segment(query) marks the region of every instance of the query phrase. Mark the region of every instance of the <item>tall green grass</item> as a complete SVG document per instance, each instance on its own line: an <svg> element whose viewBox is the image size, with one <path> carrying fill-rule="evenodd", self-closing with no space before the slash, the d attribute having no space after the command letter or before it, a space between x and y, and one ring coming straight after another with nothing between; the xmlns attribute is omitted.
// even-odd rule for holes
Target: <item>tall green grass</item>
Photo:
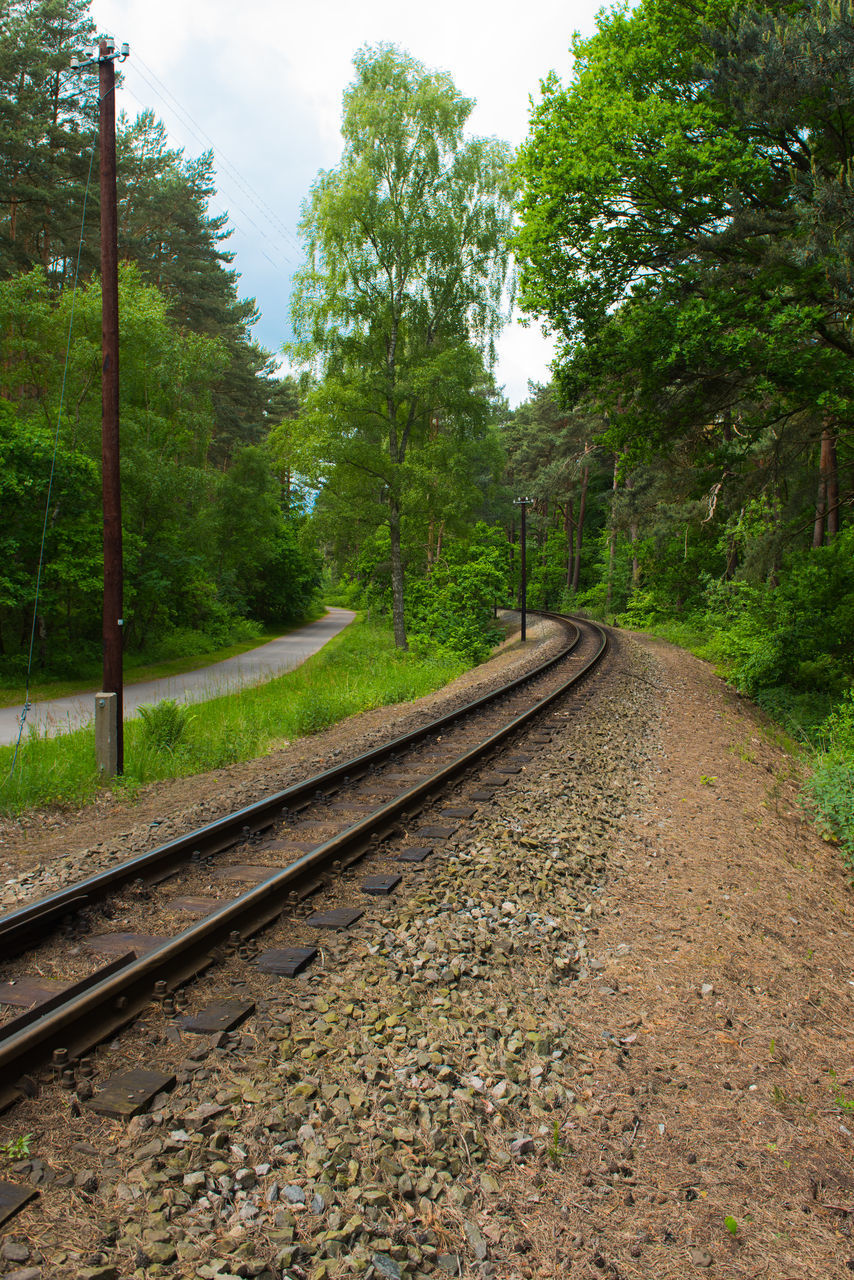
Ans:
<svg viewBox="0 0 854 1280"><path fill-rule="evenodd" d="M422 656L396 650L389 629L374 622L357 620L302 666L267 683L191 705L184 730L174 748L160 746L142 718L125 724L125 774L108 785L127 796L146 783L204 772L267 754L289 741L319 731L361 711L416 699L442 686L461 674L466 664L445 654ZM13 748L0 748L0 813L12 817L34 808L78 806L92 799L100 784L95 765L94 727L51 738L32 734L24 739L12 774Z"/></svg>

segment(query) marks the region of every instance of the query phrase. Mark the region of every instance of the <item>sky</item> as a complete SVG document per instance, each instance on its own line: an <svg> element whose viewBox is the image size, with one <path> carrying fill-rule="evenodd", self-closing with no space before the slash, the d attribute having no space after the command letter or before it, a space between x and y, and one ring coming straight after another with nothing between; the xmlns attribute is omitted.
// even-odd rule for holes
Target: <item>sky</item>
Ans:
<svg viewBox="0 0 854 1280"><path fill-rule="evenodd" d="M469 122L469 134L500 138L515 147L526 138L531 98L538 99L540 80L554 69L565 83L571 68L569 46L573 32L590 33L602 0L529 0L527 6L505 0L439 0L417 5L397 0L309 0L300 4L268 0L93 0L92 13L99 30L131 45L116 106L132 117L148 107L165 123L171 142L192 157L211 147L215 154L218 194L211 210L228 212L234 231L228 244L241 277L240 296L254 296L262 313L254 334L274 354L289 338L290 277L302 260L297 231L301 207L319 170L335 167L341 157L341 96L354 77L352 58L360 47L386 41L405 49L429 68L447 70L462 93L477 100ZM534 321L527 329L514 319L501 338L496 378L513 406L526 399L529 380L548 381L552 345Z"/></svg>

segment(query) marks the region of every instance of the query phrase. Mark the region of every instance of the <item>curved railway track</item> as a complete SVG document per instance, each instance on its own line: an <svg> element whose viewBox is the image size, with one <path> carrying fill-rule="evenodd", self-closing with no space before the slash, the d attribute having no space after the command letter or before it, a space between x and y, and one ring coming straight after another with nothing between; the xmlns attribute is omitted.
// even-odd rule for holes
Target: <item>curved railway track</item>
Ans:
<svg viewBox="0 0 854 1280"><path fill-rule="evenodd" d="M0 1108L36 1087L29 1074L53 1058L54 1069L73 1084L75 1060L134 1018L155 999L171 1000L174 990L235 949L274 973L292 976L311 960L315 948L292 947L254 956L254 936L319 890L340 890L344 868L363 858L383 863L385 873L362 883L363 893L388 895L401 880L400 865L416 866L453 836L456 824L472 816L512 774L520 772L530 757L505 758L508 744L533 726L598 663L608 647L605 630L587 621L550 615L566 629L566 642L558 654L525 675L428 724L192 832L0 917L0 1004L32 1007L0 1025ZM464 804L441 811L436 821L414 826L452 787L476 777ZM356 905L314 915L315 927L348 928L364 911ZM134 932L97 933L115 922L133 925ZM113 954L110 964L91 970L93 956ZM195 922L176 931L175 917L196 916ZM131 1081L127 1114L136 1108ZM250 885L235 897L234 884ZM45 970L60 975L45 983ZM152 1092L164 1083L152 1077Z"/></svg>

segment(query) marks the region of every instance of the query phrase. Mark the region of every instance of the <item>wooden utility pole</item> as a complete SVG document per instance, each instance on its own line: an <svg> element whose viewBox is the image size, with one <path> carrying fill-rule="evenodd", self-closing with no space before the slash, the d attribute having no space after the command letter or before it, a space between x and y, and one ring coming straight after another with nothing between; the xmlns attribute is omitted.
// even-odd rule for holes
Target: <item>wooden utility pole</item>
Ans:
<svg viewBox="0 0 854 1280"><path fill-rule="evenodd" d="M102 299L102 486L104 574L103 597L103 688L96 696L96 747L100 771L106 775L123 773L123 673L122 669L123 573L119 431L119 344L115 105L115 61L127 59L129 47L124 43L119 53L112 37L104 37L96 48L71 61L72 70L80 71L97 66L99 83L100 238L100 256Z"/></svg>
<svg viewBox="0 0 854 1280"><path fill-rule="evenodd" d="M115 694L115 772L123 774L123 668L122 663L123 573L119 431L119 334L115 113L115 46L111 40L101 40L99 50L99 118L102 321L102 465L104 578L103 603L103 692Z"/></svg>

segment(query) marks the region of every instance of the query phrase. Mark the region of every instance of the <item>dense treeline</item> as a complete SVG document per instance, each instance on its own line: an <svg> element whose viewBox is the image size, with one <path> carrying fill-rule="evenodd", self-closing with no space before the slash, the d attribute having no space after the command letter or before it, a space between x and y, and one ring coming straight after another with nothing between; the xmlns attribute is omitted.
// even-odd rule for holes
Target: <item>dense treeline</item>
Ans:
<svg viewBox="0 0 854 1280"><path fill-rule="evenodd" d="M730 0L643 0L636 8L601 14L593 37L574 42L574 74L565 88L554 75L545 82L519 162L524 183L518 240L523 303L558 335L557 383L515 417L511 455L539 498L545 570L555 560L550 590L575 579L578 600L634 626L667 626L723 662L735 684L808 733L842 696L844 702L818 736L854 748L854 520L854 360L852 263L854 104L850 67L854 44L854 8L848 0L746 6ZM579 564L569 536L585 491L588 528ZM854 815L854 775L848 762L828 787L847 796L848 823Z"/></svg>
<svg viewBox="0 0 854 1280"><path fill-rule="evenodd" d="M297 386L275 376L271 359L251 338L256 304L238 296L225 217L207 214L215 183L210 153L191 161L169 145L163 126L147 111L133 121L121 116L117 135L120 279L122 484L126 586L126 646L152 653L193 653L256 628L304 616L319 582L319 558L305 546L303 496L279 467L269 443L270 429L297 412ZM97 77L69 72L70 56L93 43L95 32L87 0L1 0L0 9L0 541L0 663L11 673L26 665L43 529L46 549L37 621L37 659L47 670L75 675L99 650L102 559L100 524L100 317L97 122Z"/></svg>

